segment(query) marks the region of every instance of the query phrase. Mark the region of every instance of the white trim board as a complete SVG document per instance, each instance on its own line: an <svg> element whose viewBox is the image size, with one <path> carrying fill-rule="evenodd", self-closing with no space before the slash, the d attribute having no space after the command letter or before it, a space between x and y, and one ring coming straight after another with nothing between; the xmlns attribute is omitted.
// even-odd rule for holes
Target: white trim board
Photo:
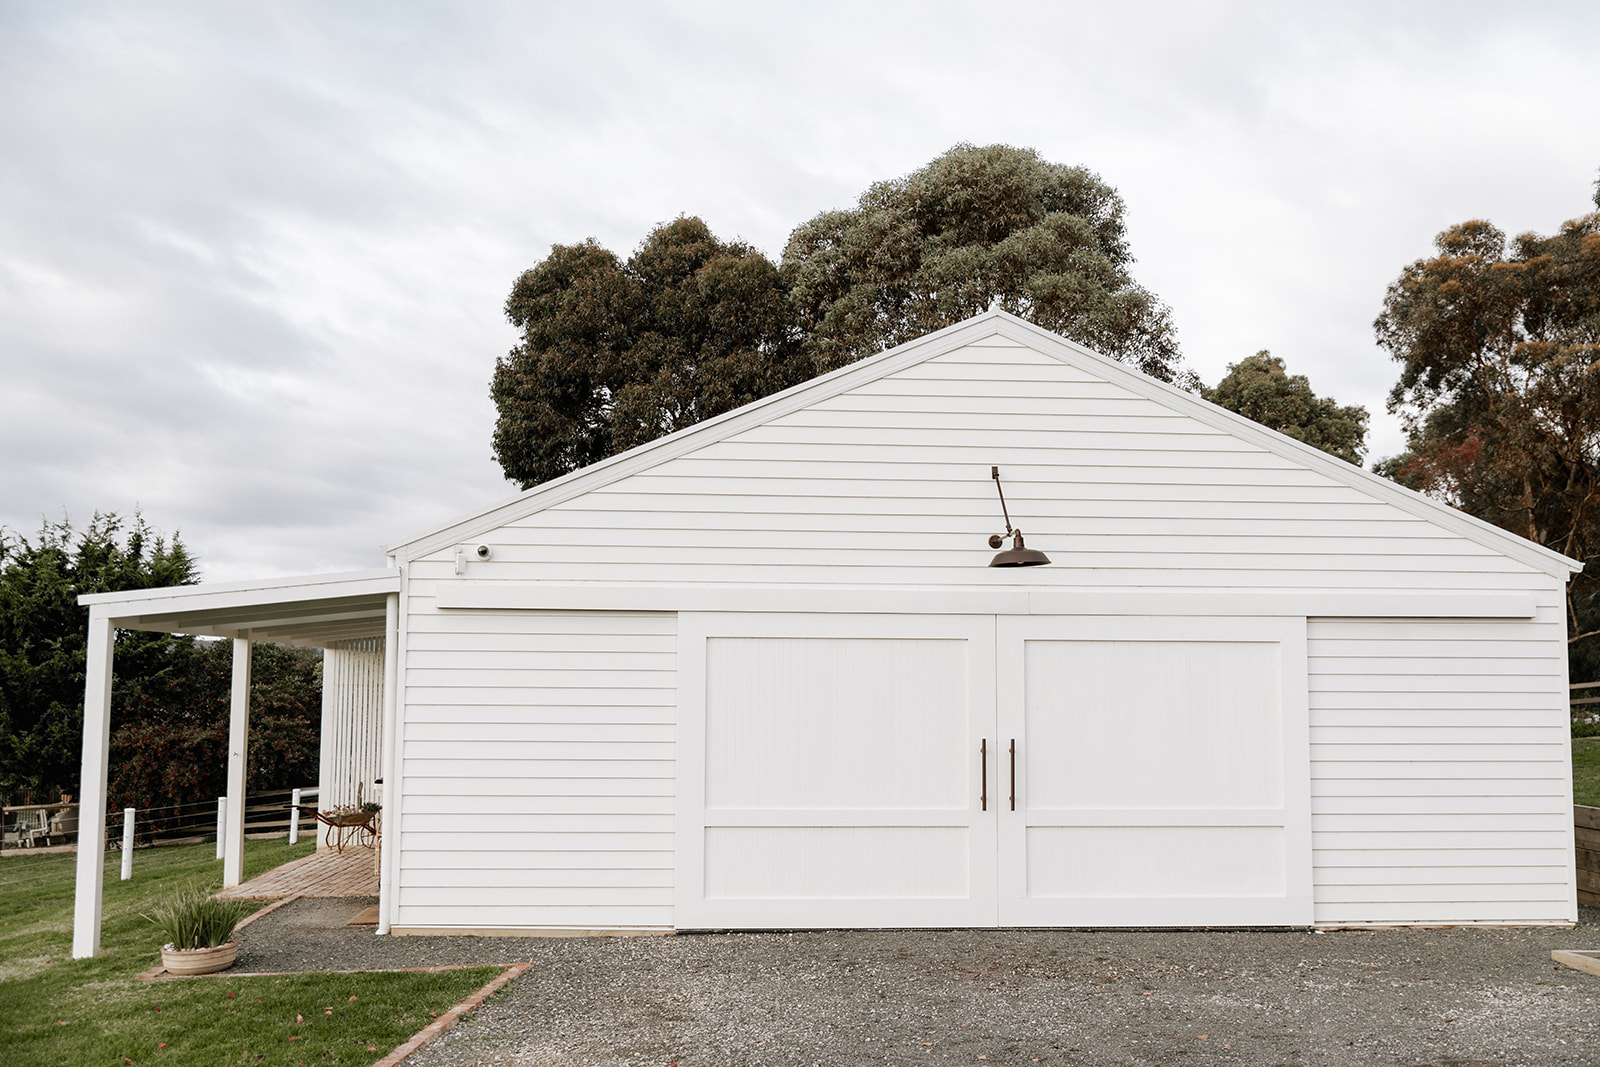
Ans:
<svg viewBox="0 0 1600 1067"><path fill-rule="evenodd" d="M1538 602L1533 594L1421 594L1320 591L1247 592L1069 590L872 587L797 587L721 584L608 585L591 583L439 581L433 594L436 607L447 610L549 610L876 613L915 614L1273 616L1300 617L1524 619L1534 618Z"/></svg>
<svg viewBox="0 0 1600 1067"><path fill-rule="evenodd" d="M83 605L110 605L106 613L117 618L178 611L187 612L377 594L398 591L401 574L399 568L390 568L222 583L209 583L79 595L78 602Z"/></svg>

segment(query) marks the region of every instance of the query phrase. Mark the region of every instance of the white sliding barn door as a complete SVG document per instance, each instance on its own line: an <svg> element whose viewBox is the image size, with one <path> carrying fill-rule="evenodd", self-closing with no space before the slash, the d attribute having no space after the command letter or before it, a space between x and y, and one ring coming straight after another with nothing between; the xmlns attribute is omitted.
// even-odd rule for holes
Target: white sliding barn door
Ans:
<svg viewBox="0 0 1600 1067"><path fill-rule="evenodd" d="M995 884L996 787L993 616L680 614L680 696L676 924L680 928L984 926L996 923ZM987 811L979 747L988 742Z"/></svg>
<svg viewBox="0 0 1600 1067"><path fill-rule="evenodd" d="M1000 821L999 923L1020 926L1310 925L1312 918L1304 620L1290 619L1067 618L1015 616L998 619L999 741L1004 792Z"/></svg>

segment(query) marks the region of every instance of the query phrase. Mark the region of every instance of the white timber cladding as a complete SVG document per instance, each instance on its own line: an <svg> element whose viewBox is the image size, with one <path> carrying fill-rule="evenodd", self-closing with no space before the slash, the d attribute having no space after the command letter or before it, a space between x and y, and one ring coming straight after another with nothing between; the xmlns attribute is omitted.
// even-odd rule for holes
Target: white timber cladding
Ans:
<svg viewBox="0 0 1600 1067"><path fill-rule="evenodd" d="M324 809L378 799L374 783L382 775L381 751L384 654L381 640L375 637L331 643L324 649L321 748L317 806ZM329 845L329 828L320 826L319 844Z"/></svg>
<svg viewBox="0 0 1600 1067"><path fill-rule="evenodd" d="M1573 921L1561 578L1548 560L1469 524L1300 456L1293 446L1188 413L1181 400L1024 343L995 332L757 421L730 421L726 432L668 439L655 462L646 448L573 493L558 486L454 529L459 544L489 543L491 559L469 558L461 575L445 531L400 548L409 575L403 679L405 822L396 927L662 928L686 924L674 912L674 784L704 752L674 751L679 702L673 590L694 589L696 610L760 612L839 589L839 616L912 610L937 616L941 594L1048 593L1050 614L1070 616L1076 595L1099 616L1160 616L1159 599L1272 597L1246 612L1302 620L1309 782L1283 784L1308 793L1314 921L1322 924ZM1245 897L1271 883L1271 834L1216 817L1213 847L1255 857L1230 876L1190 836L1188 864L1219 893ZM986 536L1004 529L990 466L1000 467L1012 521L1054 564L1017 572L989 569ZM921 876L939 893L954 886L958 868L934 864L949 827L925 817L896 841L932 864ZM1440 596L1536 603L1534 617L1449 618ZM1038 829L1111 856L1133 839L1076 826ZM1327 605L1382 598L1385 617L1338 617ZM1110 877L1068 889L1124 896L1131 887ZM854 874L890 886L903 864ZM712 891L764 892L761 884L721 882ZM1070 874L1041 863L1039 883ZM608 610L585 610L585 584ZM714 848L745 847L730 832ZM751 604L773 589L774 607ZM757 878L755 868L717 876Z"/></svg>
<svg viewBox="0 0 1600 1067"><path fill-rule="evenodd" d="M440 612L418 582L409 595L403 744L404 850L399 859L396 929L672 928L676 617L669 613L579 612Z"/></svg>
<svg viewBox="0 0 1600 1067"><path fill-rule="evenodd" d="M493 559L466 563L465 579L858 585L992 586L1006 579L987 569L987 536L1004 528L990 467L1000 466L1012 521L1057 564L1029 572L1028 587L1524 591L1535 571L1515 559L1267 449L1005 338L991 337L867 383L512 521L479 539L492 543ZM454 578L453 546L419 560L413 576Z"/></svg>
<svg viewBox="0 0 1600 1067"><path fill-rule="evenodd" d="M1533 621L1364 619L1312 619L1308 624L1315 917L1320 924L1566 923L1576 920L1564 621L1559 591L1551 590Z"/></svg>

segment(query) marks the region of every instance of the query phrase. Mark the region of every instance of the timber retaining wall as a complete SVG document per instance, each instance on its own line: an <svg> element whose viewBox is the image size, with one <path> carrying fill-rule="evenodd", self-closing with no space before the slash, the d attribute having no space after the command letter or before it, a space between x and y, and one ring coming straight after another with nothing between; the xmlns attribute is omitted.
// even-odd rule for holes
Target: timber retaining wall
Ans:
<svg viewBox="0 0 1600 1067"><path fill-rule="evenodd" d="M1600 906L1600 807L1574 805L1577 879L1577 897L1580 905Z"/></svg>

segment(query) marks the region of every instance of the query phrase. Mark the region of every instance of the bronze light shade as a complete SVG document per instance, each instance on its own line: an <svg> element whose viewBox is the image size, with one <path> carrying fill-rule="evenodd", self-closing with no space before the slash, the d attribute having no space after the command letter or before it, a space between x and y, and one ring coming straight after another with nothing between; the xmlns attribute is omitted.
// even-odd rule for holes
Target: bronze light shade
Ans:
<svg viewBox="0 0 1600 1067"><path fill-rule="evenodd" d="M1011 527L997 467L992 467L992 476L995 481L1006 524L1006 534L989 536L989 547L998 549L1003 545L1006 535L1014 538L1012 548L998 552L988 566L995 567L1012 567L1045 565L1051 562L1045 554L1037 550L1026 548L1021 530Z"/></svg>
<svg viewBox="0 0 1600 1067"><path fill-rule="evenodd" d="M989 567L1019 567L1049 564L1051 561L1043 552L1025 547L1021 529L1011 530L1013 537L1013 546L996 554L990 562ZM990 537L990 547L998 547L1005 540L999 534Z"/></svg>

